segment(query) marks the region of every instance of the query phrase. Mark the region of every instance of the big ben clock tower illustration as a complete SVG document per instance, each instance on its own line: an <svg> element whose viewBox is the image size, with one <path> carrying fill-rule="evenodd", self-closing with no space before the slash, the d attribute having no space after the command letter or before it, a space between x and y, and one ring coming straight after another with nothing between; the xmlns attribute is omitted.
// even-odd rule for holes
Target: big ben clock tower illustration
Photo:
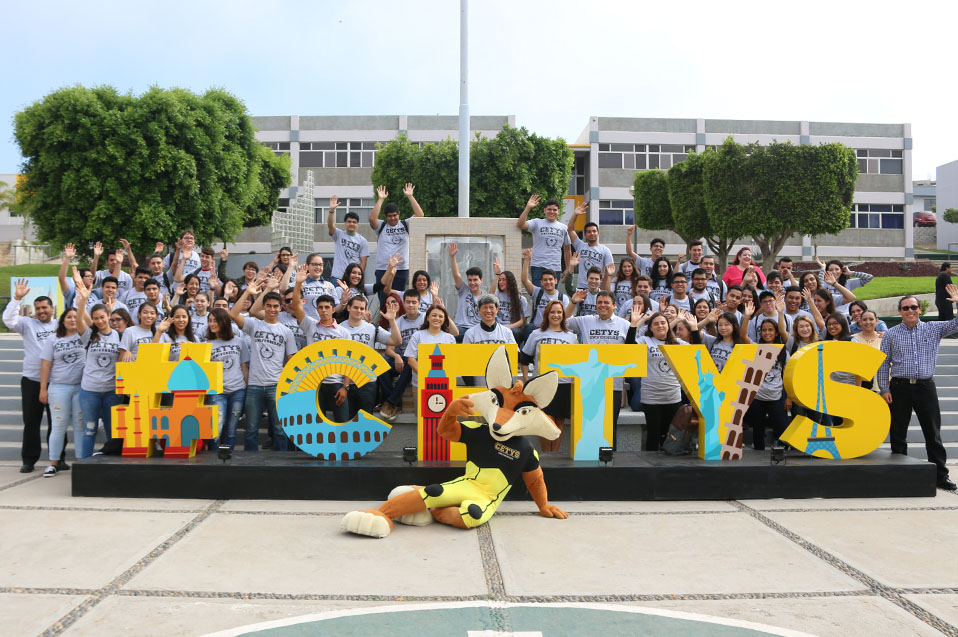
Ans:
<svg viewBox="0 0 958 637"><path fill-rule="evenodd" d="M441 352L438 344L430 356L431 367L426 379L425 386L420 389L420 411L423 423L422 460L450 460L450 443L439 435L437 430L440 419L452 400L452 392L449 386L449 380L443 368L443 361L445 357Z"/></svg>

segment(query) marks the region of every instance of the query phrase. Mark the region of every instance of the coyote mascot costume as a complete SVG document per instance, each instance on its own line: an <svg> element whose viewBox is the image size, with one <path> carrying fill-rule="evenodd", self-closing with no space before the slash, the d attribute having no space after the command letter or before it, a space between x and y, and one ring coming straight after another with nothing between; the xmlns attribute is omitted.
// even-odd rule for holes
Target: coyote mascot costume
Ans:
<svg viewBox="0 0 958 637"><path fill-rule="evenodd" d="M462 397L452 402L440 420L438 433L448 441L465 443L467 450L466 475L451 481L424 487L401 486L394 489L387 501L375 510L349 512L340 526L351 533L382 538L392 531L394 518L405 524L420 526L436 521L463 529L476 527L488 521L520 475L520 473L542 516L564 519L568 514L549 503L545 484L537 453L528 436L536 435L551 440L558 438L561 433L549 416L542 411L554 397L558 382L557 373L553 371L532 379L524 388L521 380L514 383L506 350L500 346L488 361L486 372L487 391ZM471 414L475 409L484 417L485 423L466 420L460 424L458 419Z"/></svg>

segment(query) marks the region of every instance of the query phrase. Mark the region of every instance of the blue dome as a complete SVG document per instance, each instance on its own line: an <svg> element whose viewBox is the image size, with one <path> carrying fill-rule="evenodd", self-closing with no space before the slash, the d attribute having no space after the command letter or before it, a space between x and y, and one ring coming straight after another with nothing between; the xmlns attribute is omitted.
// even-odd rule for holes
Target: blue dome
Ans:
<svg viewBox="0 0 958 637"><path fill-rule="evenodd" d="M176 366L169 377L168 384L168 391L207 391L210 386L209 381L202 369L195 361L187 357Z"/></svg>

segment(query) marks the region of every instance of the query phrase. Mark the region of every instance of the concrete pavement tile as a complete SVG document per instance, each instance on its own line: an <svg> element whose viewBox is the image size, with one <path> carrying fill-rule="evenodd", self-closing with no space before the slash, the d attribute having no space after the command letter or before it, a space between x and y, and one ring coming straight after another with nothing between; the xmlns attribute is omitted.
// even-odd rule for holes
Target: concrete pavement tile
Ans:
<svg viewBox="0 0 958 637"><path fill-rule="evenodd" d="M375 539L349 534L341 530L339 517L281 516L226 514L215 514L127 584L128 589L196 590L218 591L332 594L435 595L481 595L487 592L476 532L459 530L436 524L421 528L399 525L387 539Z"/></svg>
<svg viewBox="0 0 958 637"><path fill-rule="evenodd" d="M877 635L893 635L900 637L941 635L939 632L886 599L875 596L851 596L846 597L797 598L785 599L660 601L629 603L633 605L702 614L711 616L743 620L805 632L823 637L873 637Z"/></svg>
<svg viewBox="0 0 958 637"><path fill-rule="evenodd" d="M44 467L38 464L33 473L23 474L18 471L22 463L18 462L14 465L0 466L0 487L25 479L36 476L42 472Z"/></svg>
<svg viewBox="0 0 958 637"><path fill-rule="evenodd" d="M953 549L958 543L958 511L890 511L871 512L863 511L837 512L767 513L768 517L885 584L894 587L958 587L958 554Z"/></svg>
<svg viewBox="0 0 958 637"><path fill-rule="evenodd" d="M98 588L104 586L143 557L196 516L192 513L178 513L0 510L0 586L49 588L54 587L77 588Z"/></svg>
<svg viewBox="0 0 958 637"><path fill-rule="evenodd" d="M84 600L85 596L33 594L1 593L0 598L0 624L3 634L10 635L35 635L41 633Z"/></svg>
<svg viewBox="0 0 958 637"><path fill-rule="evenodd" d="M858 590L863 586L745 514L691 515L571 517L565 521L531 517L493 517L490 524L507 595L719 593Z"/></svg>
<svg viewBox="0 0 958 637"><path fill-rule="evenodd" d="M114 635L136 635L140 637L180 635L199 635L278 619L352 608L389 605L390 602L341 601L259 600L245 600L114 596L102 602L74 624L67 633L70 637Z"/></svg>
<svg viewBox="0 0 958 637"><path fill-rule="evenodd" d="M629 513L659 513L703 511L733 512L739 510L725 501L563 501L549 501L567 512L598 513L614 512ZM497 510L503 512L536 513L537 509L534 502L530 500L511 501L507 499Z"/></svg>
<svg viewBox="0 0 958 637"><path fill-rule="evenodd" d="M953 625L958 626L958 595L954 594L918 594L916 595L904 595L907 599L924 608L944 620Z"/></svg>
<svg viewBox="0 0 958 637"><path fill-rule="evenodd" d="M330 513L344 513L355 510L364 510L378 507L383 501L348 501L326 500L229 500L221 507L220 511L233 511L275 513L279 512ZM384 493L384 500L389 493Z"/></svg>
<svg viewBox="0 0 958 637"><path fill-rule="evenodd" d="M71 477L69 472L62 472L53 478L36 480L4 490L0 492L0 505L81 508L133 509L142 510L147 509L187 511L200 511L208 506L213 500L186 499L107 498L77 497L71 496Z"/></svg>
<svg viewBox="0 0 958 637"><path fill-rule="evenodd" d="M760 511L777 510L803 510L868 509L904 509L920 507L954 507L958 510L958 498L938 492L935 497L887 498L784 499L752 500L741 500L743 504Z"/></svg>

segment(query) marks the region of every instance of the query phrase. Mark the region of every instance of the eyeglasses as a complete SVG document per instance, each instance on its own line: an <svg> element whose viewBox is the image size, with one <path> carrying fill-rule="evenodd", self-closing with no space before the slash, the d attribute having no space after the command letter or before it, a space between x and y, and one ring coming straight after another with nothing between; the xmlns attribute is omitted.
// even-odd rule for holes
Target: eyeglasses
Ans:
<svg viewBox="0 0 958 637"><path fill-rule="evenodd" d="M124 320L121 318L115 317L109 319L109 322L121 322Z"/></svg>
<svg viewBox="0 0 958 637"><path fill-rule="evenodd" d="M898 309L903 310L910 311L919 310L921 306L915 305L909 305L905 306L902 306Z"/></svg>

